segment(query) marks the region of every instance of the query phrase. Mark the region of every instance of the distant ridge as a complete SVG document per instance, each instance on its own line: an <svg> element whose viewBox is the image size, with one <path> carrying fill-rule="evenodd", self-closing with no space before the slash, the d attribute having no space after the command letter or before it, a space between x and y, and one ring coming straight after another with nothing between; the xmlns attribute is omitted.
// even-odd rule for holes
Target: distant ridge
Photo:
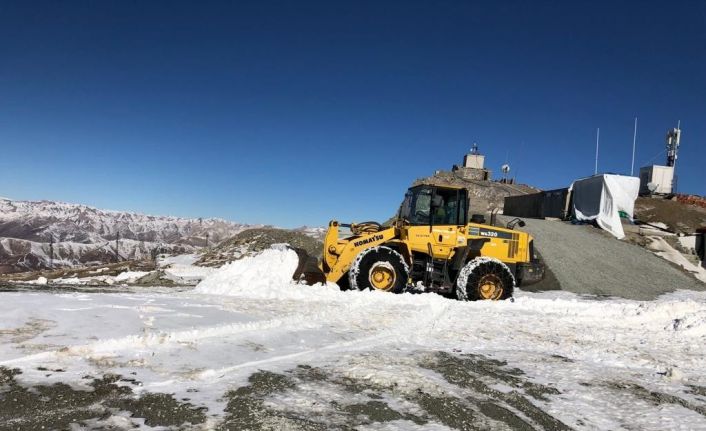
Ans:
<svg viewBox="0 0 706 431"><path fill-rule="evenodd" d="M111 262L116 259L115 240L119 237L119 259L148 259L154 252L179 253L192 252L209 245L218 243L248 228L262 226L237 223L215 218L186 218L148 215L131 212L99 209L85 205L51 201L22 201L0 198L0 273L5 273L48 268L52 264L56 266L71 266ZM53 239L54 259L50 258L50 243Z"/></svg>

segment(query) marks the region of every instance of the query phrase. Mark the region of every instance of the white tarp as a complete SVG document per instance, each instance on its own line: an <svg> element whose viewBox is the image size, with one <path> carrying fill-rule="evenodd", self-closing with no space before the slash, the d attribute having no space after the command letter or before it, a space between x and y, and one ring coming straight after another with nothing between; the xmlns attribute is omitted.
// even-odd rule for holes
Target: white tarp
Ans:
<svg viewBox="0 0 706 431"><path fill-rule="evenodd" d="M636 177L607 174L603 174L575 181L572 186L573 192L573 212L577 221L596 221L601 228L609 232L620 240L625 237L620 218L619 211L624 211L632 220L634 211L634 203L638 196L640 185L640 179Z"/></svg>

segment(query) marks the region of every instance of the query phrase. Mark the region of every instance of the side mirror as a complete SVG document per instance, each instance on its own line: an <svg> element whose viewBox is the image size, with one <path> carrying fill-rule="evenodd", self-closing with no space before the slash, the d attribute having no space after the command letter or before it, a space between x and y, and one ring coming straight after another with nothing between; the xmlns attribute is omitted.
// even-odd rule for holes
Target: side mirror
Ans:
<svg viewBox="0 0 706 431"><path fill-rule="evenodd" d="M525 226L525 222L521 219L520 218L516 218L507 223L506 227L511 230L515 228L516 225L520 225L518 226L523 227Z"/></svg>

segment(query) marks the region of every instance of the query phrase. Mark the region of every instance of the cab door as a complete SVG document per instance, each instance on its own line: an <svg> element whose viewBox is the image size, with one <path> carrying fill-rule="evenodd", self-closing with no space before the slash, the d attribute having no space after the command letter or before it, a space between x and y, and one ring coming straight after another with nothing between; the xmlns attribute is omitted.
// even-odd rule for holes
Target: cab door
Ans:
<svg viewBox="0 0 706 431"><path fill-rule="evenodd" d="M434 188L431 204L431 218L432 216L431 230L435 257L450 258L457 246L465 246L465 235L459 235L460 228L465 225L467 206L466 189L456 189Z"/></svg>
<svg viewBox="0 0 706 431"><path fill-rule="evenodd" d="M413 251L432 254L436 258L449 258L453 253L454 249L460 245L465 245L465 235L459 235L460 222L465 224L465 216L467 204L465 190L447 189L441 189L431 186L422 186L411 189L403 204L403 213L410 225L406 228L402 239L407 241ZM464 243L459 245L459 240Z"/></svg>
<svg viewBox="0 0 706 431"><path fill-rule="evenodd" d="M429 248L429 244L435 245L432 236L432 229L430 229L431 200L433 195L433 188L426 186L417 186L409 189L405 196L400 212L400 218L405 221L405 228L401 230L401 239L407 242L412 252L428 253Z"/></svg>

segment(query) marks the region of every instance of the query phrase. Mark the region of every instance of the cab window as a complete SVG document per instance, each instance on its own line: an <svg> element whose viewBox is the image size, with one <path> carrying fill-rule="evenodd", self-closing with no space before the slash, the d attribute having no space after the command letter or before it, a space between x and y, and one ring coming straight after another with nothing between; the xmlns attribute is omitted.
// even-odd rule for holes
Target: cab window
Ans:
<svg viewBox="0 0 706 431"><path fill-rule="evenodd" d="M466 224L466 216L467 196L465 190L445 189L436 189L425 187L420 187L407 192L401 207L399 216L407 221L412 225L429 225L431 216L434 225L461 225ZM435 204L432 211L432 199Z"/></svg>
<svg viewBox="0 0 706 431"><path fill-rule="evenodd" d="M405 198L400 209L399 217L414 225L429 225L429 220L431 203L432 189L428 188L419 188L410 190L405 194Z"/></svg>
<svg viewBox="0 0 706 431"><path fill-rule="evenodd" d="M464 205L460 205L460 201L459 190L449 189L437 189L436 191L438 207L435 208L433 212L433 225L458 225L460 217L459 210Z"/></svg>

